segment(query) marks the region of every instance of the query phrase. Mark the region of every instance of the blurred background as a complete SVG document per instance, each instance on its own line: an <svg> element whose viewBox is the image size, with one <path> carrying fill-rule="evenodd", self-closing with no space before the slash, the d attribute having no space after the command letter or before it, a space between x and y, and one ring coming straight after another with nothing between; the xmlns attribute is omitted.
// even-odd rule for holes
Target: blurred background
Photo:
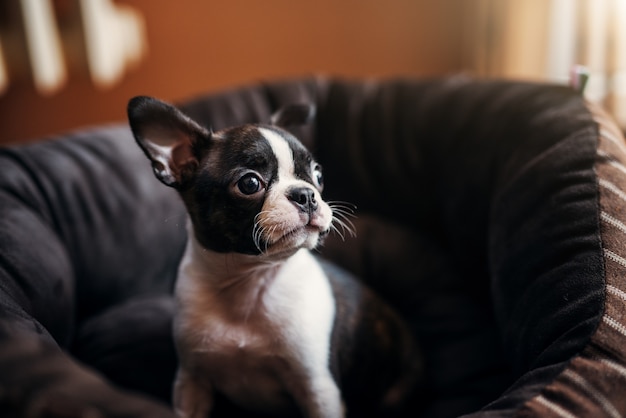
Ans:
<svg viewBox="0 0 626 418"><path fill-rule="evenodd" d="M592 72L586 92L587 97L604 105L626 127L626 0L337 0L296 1L284 0L174 0L1 0L0 5L0 144L24 142L95 124L124 121L126 103L133 95L148 94L171 102L264 80L321 74L354 78L424 77L441 76L463 72L479 77L499 77L549 82L567 83L572 64L584 64Z"/></svg>

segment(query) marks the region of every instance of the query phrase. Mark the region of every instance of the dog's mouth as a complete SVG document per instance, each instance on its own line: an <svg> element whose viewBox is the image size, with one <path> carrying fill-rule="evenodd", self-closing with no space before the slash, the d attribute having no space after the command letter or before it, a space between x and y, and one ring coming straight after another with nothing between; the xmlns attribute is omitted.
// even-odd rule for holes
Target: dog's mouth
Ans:
<svg viewBox="0 0 626 418"><path fill-rule="evenodd" d="M277 252L281 253L285 251L296 250L300 248L304 248L313 249L318 243L320 239L328 234L330 230L325 230L317 226L306 224L288 230L282 233L278 233L274 230L274 237L266 239L264 243L257 243L257 247L262 254L272 253Z"/></svg>
<svg viewBox="0 0 626 418"><path fill-rule="evenodd" d="M309 224L303 226L297 227L290 230L280 236L275 240L270 243L270 247L281 243L286 244L292 241L296 242L302 239L305 239L310 236L316 234L320 235L324 233L320 228Z"/></svg>
<svg viewBox="0 0 626 418"><path fill-rule="evenodd" d="M297 237L301 235L305 232L306 232L306 227L299 227L291 230L278 237L273 243L272 241L272 245L279 243L282 241L288 241Z"/></svg>
<svg viewBox="0 0 626 418"><path fill-rule="evenodd" d="M256 216L252 235L254 244L261 255L279 255L291 253L300 249L307 249L312 250L320 244L322 238L328 235L332 227L331 212L325 203L320 203L320 207L312 213L307 213L298 209L289 201L282 199L273 205L269 205Z"/></svg>

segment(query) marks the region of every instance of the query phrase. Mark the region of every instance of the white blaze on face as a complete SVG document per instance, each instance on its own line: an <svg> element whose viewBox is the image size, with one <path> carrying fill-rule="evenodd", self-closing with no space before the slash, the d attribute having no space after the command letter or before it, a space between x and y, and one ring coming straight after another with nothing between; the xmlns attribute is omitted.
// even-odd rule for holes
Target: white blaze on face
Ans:
<svg viewBox="0 0 626 418"><path fill-rule="evenodd" d="M284 243L288 246L313 248L317 243L319 236L319 231L315 231L305 227L315 218L315 224L324 225L323 229L329 229L332 218L332 212L328 205L323 201L318 190L309 183L296 177L293 153L288 143L281 135L267 128L259 128L260 132L269 143L278 162L277 177L267 192L261 214L259 218L259 223L264 232L263 236L271 245L288 235L289 239ZM287 197L287 191L295 187L306 187L312 190L319 207L309 220L308 214L302 213Z"/></svg>
<svg viewBox="0 0 626 418"><path fill-rule="evenodd" d="M286 140L274 131L264 128L259 128L259 130L270 145L278 162L278 178L279 182L284 179L289 179L287 178L295 179L294 175L295 169L293 157L293 153Z"/></svg>

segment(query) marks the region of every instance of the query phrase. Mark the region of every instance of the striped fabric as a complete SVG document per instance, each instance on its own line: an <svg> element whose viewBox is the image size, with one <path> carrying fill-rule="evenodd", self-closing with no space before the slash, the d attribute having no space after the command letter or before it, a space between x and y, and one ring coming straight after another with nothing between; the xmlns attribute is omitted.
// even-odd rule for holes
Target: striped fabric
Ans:
<svg viewBox="0 0 626 418"><path fill-rule="evenodd" d="M605 261L605 309L602 321L585 350L573 359L563 372L537 396L526 403L519 416L564 417L626 417L626 143L621 132L606 114L597 108L591 108L599 127L598 154L596 165L599 189L600 229Z"/></svg>

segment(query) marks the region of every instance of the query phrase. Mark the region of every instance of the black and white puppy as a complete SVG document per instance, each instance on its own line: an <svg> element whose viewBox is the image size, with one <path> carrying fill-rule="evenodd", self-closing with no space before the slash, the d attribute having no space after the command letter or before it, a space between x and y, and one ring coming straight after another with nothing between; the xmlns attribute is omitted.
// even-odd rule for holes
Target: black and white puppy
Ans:
<svg viewBox="0 0 626 418"><path fill-rule="evenodd" d="M136 97L128 103L129 120L135 139L151 161L156 178L177 189L190 215L188 244L178 274L175 291L178 305L174 333L180 364L174 387L174 410L182 417L206 418L213 409L216 393L242 409L275 416L301 416L316 418L391 416L400 410L407 397L413 396L421 362L409 331L393 311L358 282L310 254L322 238L344 221L321 197L323 185L321 168L298 140L280 126L295 122L304 123L311 115L311 106L296 105L275 113L271 124L248 124L212 133L169 104L147 97Z"/></svg>

